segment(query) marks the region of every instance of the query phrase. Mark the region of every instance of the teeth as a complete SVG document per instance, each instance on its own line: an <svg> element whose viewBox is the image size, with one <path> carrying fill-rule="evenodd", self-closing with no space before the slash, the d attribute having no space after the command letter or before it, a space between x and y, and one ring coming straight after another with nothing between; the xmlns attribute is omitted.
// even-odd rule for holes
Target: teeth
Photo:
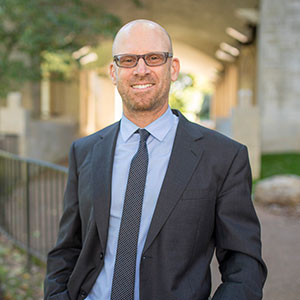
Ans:
<svg viewBox="0 0 300 300"><path fill-rule="evenodd" d="M141 89L145 88L150 87L153 85L151 84L141 84L139 85L133 85L132 87L137 89Z"/></svg>

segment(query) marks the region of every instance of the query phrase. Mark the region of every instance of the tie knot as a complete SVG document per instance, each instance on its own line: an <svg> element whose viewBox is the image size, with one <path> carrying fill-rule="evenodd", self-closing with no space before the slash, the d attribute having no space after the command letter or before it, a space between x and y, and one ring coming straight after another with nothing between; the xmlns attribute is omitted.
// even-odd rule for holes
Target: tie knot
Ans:
<svg viewBox="0 0 300 300"><path fill-rule="evenodd" d="M146 142L148 137L149 137L150 133L145 129L138 129L138 133L140 134L140 141L142 142Z"/></svg>

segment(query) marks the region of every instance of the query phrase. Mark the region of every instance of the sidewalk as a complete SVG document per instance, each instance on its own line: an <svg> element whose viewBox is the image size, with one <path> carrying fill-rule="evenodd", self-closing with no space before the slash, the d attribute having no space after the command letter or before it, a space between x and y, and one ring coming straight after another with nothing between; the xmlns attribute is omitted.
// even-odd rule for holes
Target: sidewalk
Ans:
<svg viewBox="0 0 300 300"><path fill-rule="evenodd" d="M264 291L264 300L300 300L300 220L299 218L280 215L275 215L262 208L257 207L257 212L261 222L262 230L263 253L263 257L267 265L269 271L267 280Z"/></svg>

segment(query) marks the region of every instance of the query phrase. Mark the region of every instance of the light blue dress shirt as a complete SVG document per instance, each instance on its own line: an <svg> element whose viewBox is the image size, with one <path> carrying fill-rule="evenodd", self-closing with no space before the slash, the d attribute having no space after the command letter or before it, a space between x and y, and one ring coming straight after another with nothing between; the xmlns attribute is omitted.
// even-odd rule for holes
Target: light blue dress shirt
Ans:
<svg viewBox="0 0 300 300"><path fill-rule="evenodd" d="M112 176L112 193L108 237L107 246L104 261L104 265L91 291L86 299L91 300L109 300L111 295L111 291L114 267L117 248L119 231L124 200L131 160L137 151L139 144L139 134L134 134L138 127L123 115L121 122L115 151ZM135 300L139 300L139 275L140 263L143 249L161 187L165 176L175 136L178 123L178 119L172 112L169 107L164 114L145 128L150 134L147 143L149 157L149 161L145 189L143 203L141 222L137 250L135 289Z"/></svg>

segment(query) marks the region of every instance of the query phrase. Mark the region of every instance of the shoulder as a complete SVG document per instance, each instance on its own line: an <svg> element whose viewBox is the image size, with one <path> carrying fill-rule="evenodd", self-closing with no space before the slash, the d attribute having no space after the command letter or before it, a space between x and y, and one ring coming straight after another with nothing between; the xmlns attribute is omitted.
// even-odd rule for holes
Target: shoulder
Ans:
<svg viewBox="0 0 300 300"><path fill-rule="evenodd" d="M180 112L176 111L174 112L179 118L179 128L187 134L191 136L195 139L201 139L205 144L206 148L216 151L237 151L240 149L245 147L244 145L223 134L220 133L215 130L213 130L187 120Z"/></svg>
<svg viewBox="0 0 300 300"><path fill-rule="evenodd" d="M238 150L246 146L237 141L215 130L213 130L196 124L194 124L198 126L198 130L203 133L203 137L205 141L209 146L214 148L215 149L220 149L220 151L224 151L225 150L229 151Z"/></svg>
<svg viewBox="0 0 300 300"><path fill-rule="evenodd" d="M177 145L180 147L181 142L190 143L191 147L202 153L202 161L206 164L207 168L214 169L219 174L226 174L234 162L239 166L249 166L249 160L248 151L246 146L214 130L210 129L189 121L181 115L179 115L178 134L178 141Z"/></svg>

